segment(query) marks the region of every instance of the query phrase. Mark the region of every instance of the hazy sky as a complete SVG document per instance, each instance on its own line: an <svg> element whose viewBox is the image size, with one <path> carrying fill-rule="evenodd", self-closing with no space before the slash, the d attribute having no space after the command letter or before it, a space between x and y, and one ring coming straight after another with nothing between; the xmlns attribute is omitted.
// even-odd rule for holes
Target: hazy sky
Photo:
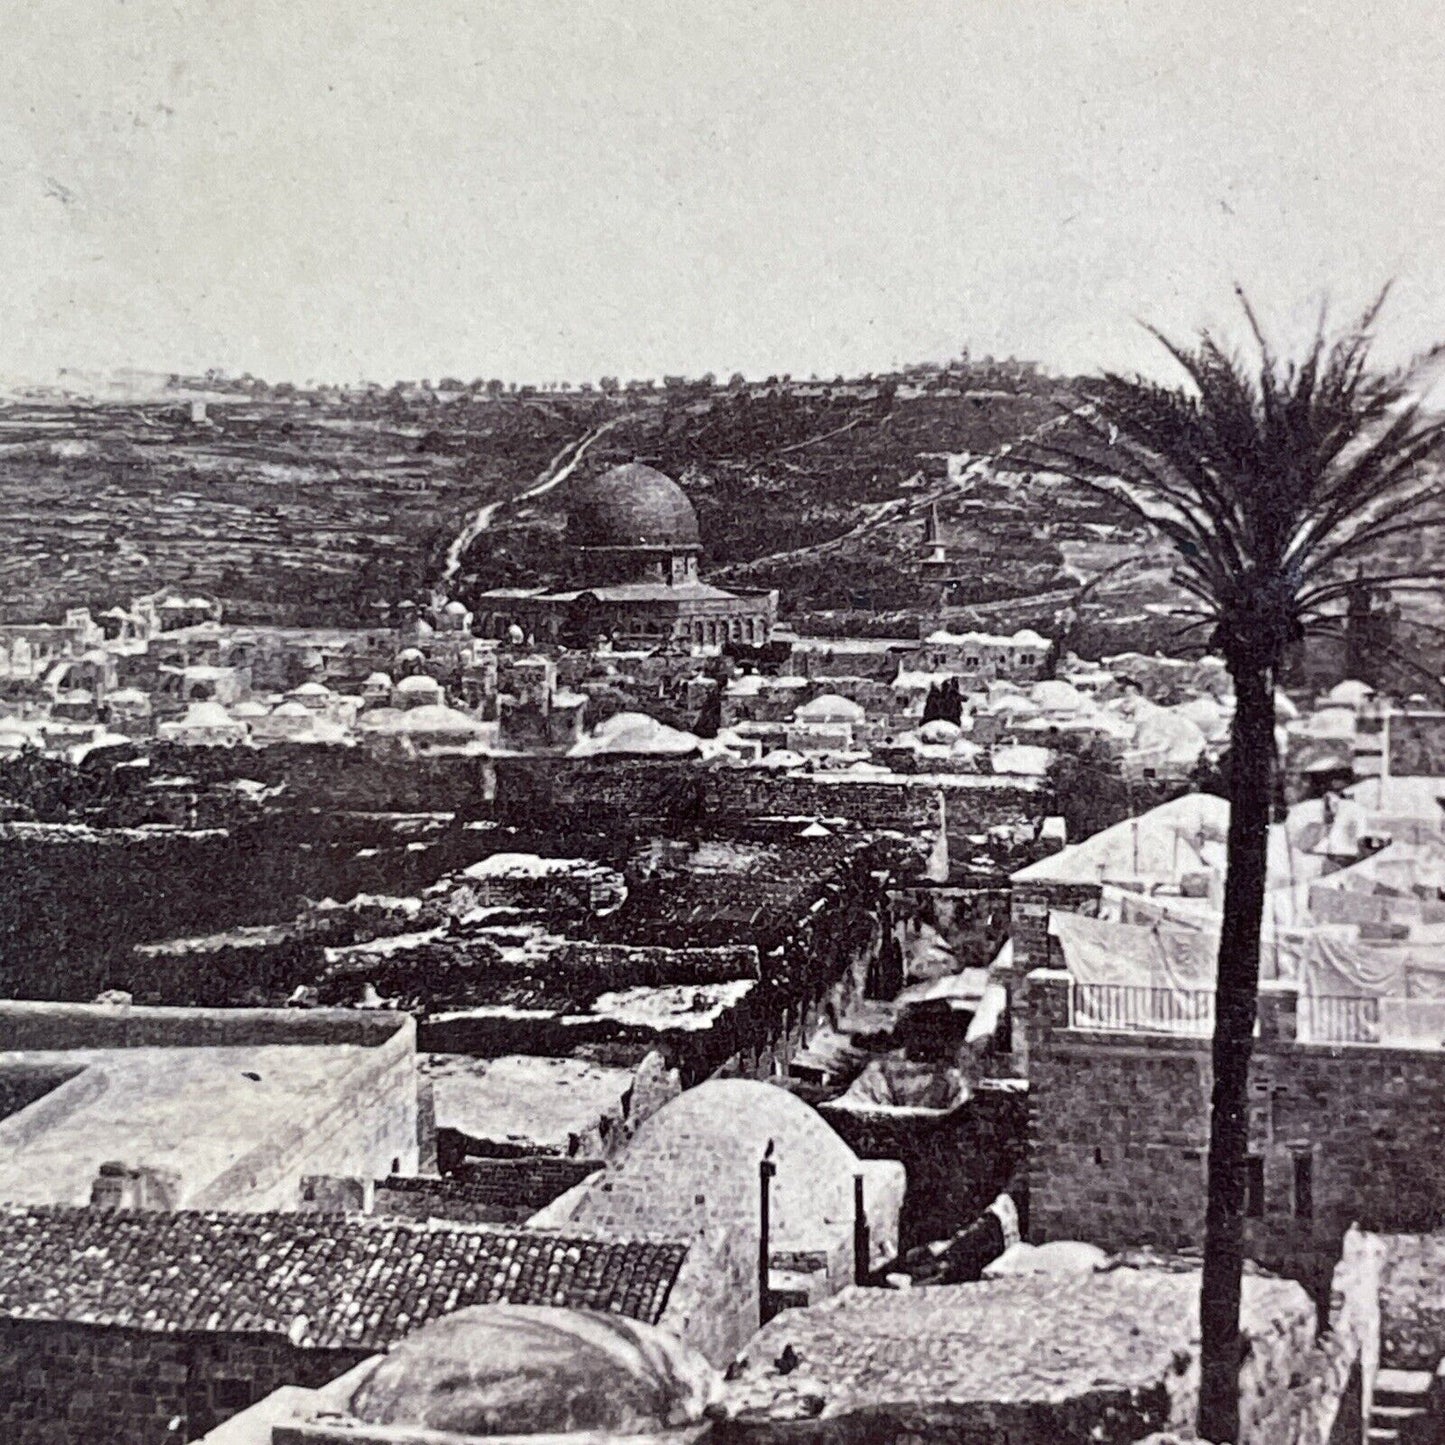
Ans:
<svg viewBox="0 0 1445 1445"><path fill-rule="evenodd" d="M1064 369L1154 365L1136 316L1174 329L1233 318L1230 282L1239 278L1286 331L1328 291L1347 309L1389 276L1399 281L1386 332L1393 352L1445 338L1445 32L1436 3L1062 0L559 0L43 0L8 0L0 60L0 375L45 375L58 366L249 370L272 379L491 376L538 380L705 370L833 374L970 351L1027 356Z"/></svg>

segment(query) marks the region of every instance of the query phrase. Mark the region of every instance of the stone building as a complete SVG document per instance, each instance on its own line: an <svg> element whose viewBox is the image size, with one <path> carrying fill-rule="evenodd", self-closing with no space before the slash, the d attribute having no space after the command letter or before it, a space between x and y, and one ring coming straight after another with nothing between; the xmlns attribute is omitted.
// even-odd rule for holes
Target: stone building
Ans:
<svg viewBox="0 0 1445 1445"><path fill-rule="evenodd" d="M534 1226L615 1237L705 1237L721 1231L737 1256L759 1260L763 1179L759 1168L767 1162L769 1290L772 1304L812 1302L826 1298L895 1257L905 1182L903 1167L894 1160L860 1160L815 1110L782 1088L750 1080L716 1079L688 1090L646 1120L621 1156L549 1205L531 1221ZM733 1354L757 1324L754 1316L740 1337L730 1342Z"/></svg>
<svg viewBox="0 0 1445 1445"><path fill-rule="evenodd" d="M583 1308L687 1334L678 1310L693 1309L707 1297L689 1248L681 1242L600 1239L309 1213L134 1212L0 1208L0 1433L10 1445L45 1445L61 1439L155 1445L194 1439L284 1385L318 1386L397 1343L417 1327L468 1306L503 1303Z"/></svg>
<svg viewBox="0 0 1445 1445"><path fill-rule="evenodd" d="M1042 675L1049 651L1049 640L1034 630L1025 628L1006 636L977 632L952 633L944 629L935 630L926 636L912 665L928 671L953 674L966 683L983 683L999 679L1019 682L1036 680Z"/></svg>
<svg viewBox="0 0 1445 1445"><path fill-rule="evenodd" d="M1350 1224L1385 1233L1439 1229L1445 1220L1445 1133L1439 1120L1445 1095L1445 1061L1439 1048L1302 1039L1297 985L1267 982L1261 986L1258 1038L1251 1067L1246 1246L1251 1258L1297 1278L1321 1298ZM1203 1236L1211 1074L1208 1029L1166 1029L1146 1021L1100 1024L1087 991L1066 972L1046 969L1029 973L1015 1032L1025 1034L1030 1101L1029 1214L1033 1240L1084 1239L1110 1249L1146 1245L1169 1249L1199 1246Z"/></svg>
<svg viewBox="0 0 1445 1445"><path fill-rule="evenodd" d="M0 1201L34 1205L82 1205L99 1198L126 1205L252 1210L292 1207L302 1177L319 1173L376 1175L416 1171L423 1146L414 1024L408 1016L254 1009L203 1010L12 1002L0 1003ZM159 1192L147 1190L151 1180L166 1184Z"/></svg>
<svg viewBox="0 0 1445 1445"><path fill-rule="evenodd" d="M564 589L500 589L484 592L475 599L479 631L488 637L505 638L514 627L534 642L591 647L601 638L622 646L719 646L731 642L758 645L768 642L776 617L777 593L762 592L732 593L700 580L698 564L701 541L695 510L678 484L650 466L634 463L614 468L574 491L568 519L568 539L575 559L572 585Z"/></svg>

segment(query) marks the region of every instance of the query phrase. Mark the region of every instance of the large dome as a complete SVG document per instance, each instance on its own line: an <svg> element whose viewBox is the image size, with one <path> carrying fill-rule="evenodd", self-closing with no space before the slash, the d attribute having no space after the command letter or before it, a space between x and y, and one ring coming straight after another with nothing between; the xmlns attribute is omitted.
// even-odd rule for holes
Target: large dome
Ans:
<svg viewBox="0 0 1445 1445"><path fill-rule="evenodd" d="M700 538L696 513L686 495L676 482L657 470L638 462L612 468L601 476L574 488L569 509L568 536L574 546L601 548L691 548L699 546Z"/></svg>
<svg viewBox="0 0 1445 1445"><path fill-rule="evenodd" d="M353 1417L367 1425L414 1426L481 1436L609 1432L651 1436L698 1423L715 1390L715 1375L705 1359L664 1330L610 1315L563 1308L496 1305L466 1308L427 1325L392 1349L357 1387L349 1404Z"/></svg>

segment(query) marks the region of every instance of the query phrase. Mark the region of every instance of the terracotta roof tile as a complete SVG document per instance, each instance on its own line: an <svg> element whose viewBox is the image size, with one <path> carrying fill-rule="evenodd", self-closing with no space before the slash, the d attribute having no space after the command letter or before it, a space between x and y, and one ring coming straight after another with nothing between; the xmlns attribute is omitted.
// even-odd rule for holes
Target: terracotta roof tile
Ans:
<svg viewBox="0 0 1445 1445"><path fill-rule="evenodd" d="M80 1208L0 1206L0 1317L84 1323L169 1332L288 1334L303 1347L383 1349L425 1321L468 1305L498 1302L596 1308L656 1324L687 1252L685 1244L583 1239L536 1233L374 1220L344 1215L103 1212Z"/></svg>

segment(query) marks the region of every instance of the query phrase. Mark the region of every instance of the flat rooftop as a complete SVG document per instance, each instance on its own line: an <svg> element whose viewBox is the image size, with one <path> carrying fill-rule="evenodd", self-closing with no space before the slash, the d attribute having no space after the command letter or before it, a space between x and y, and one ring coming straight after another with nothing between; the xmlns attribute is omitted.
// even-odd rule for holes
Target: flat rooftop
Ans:
<svg viewBox="0 0 1445 1445"><path fill-rule="evenodd" d="M433 1084L437 1127L454 1129L476 1141L539 1147L550 1152L567 1153L570 1135L586 1135L596 1130L602 1117L621 1114L621 1097L633 1086L633 1070L605 1066L582 1059L516 1055L487 1059L450 1054L422 1054L421 1067Z"/></svg>
<svg viewBox="0 0 1445 1445"><path fill-rule="evenodd" d="M825 1418L919 1402L938 1410L982 1404L1048 1405L1105 1391L1143 1391L1163 1385L1176 1412L1186 1388L1197 1389L1199 1276L1193 1271L1116 1268L1096 1274L1018 1276L972 1284L893 1291L850 1289L819 1305L782 1312L754 1337L746 1352L753 1365L738 1386L739 1402L767 1413L809 1394L823 1396ZM1244 1281L1242 1324L1246 1333L1267 1333L1286 1320L1313 1330L1314 1307L1298 1283L1250 1275ZM781 1376L771 1364L789 1344L802 1361L793 1373Z"/></svg>
<svg viewBox="0 0 1445 1445"><path fill-rule="evenodd" d="M173 1171L184 1181L183 1199L203 1199L207 1187L289 1124L300 1126L340 1102L354 1067L369 1061L370 1050L355 1045L272 1047L181 1048L0 1052L0 1069L39 1073L70 1066L80 1071L27 1107L0 1122L0 1201L36 1204L86 1204L101 1163L112 1160Z"/></svg>
<svg viewBox="0 0 1445 1445"><path fill-rule="evenodd" d="M8 1002L0 1003L0 1081L11 1106L0 1113L0 1201L21 1204L86 1205L102 1162L151 1168L178 1176L181 1204L220 1203L229 1192L223 1176L249 1157L262 1173L285 1155L285 1141L321 1127L337 1110L358 1109L376 1087L377 1067L391 1056L377 1049L392 1042L410 1058L414 1025L408 1017L378 1017L327 1011L165 1009Z"/></svg>

